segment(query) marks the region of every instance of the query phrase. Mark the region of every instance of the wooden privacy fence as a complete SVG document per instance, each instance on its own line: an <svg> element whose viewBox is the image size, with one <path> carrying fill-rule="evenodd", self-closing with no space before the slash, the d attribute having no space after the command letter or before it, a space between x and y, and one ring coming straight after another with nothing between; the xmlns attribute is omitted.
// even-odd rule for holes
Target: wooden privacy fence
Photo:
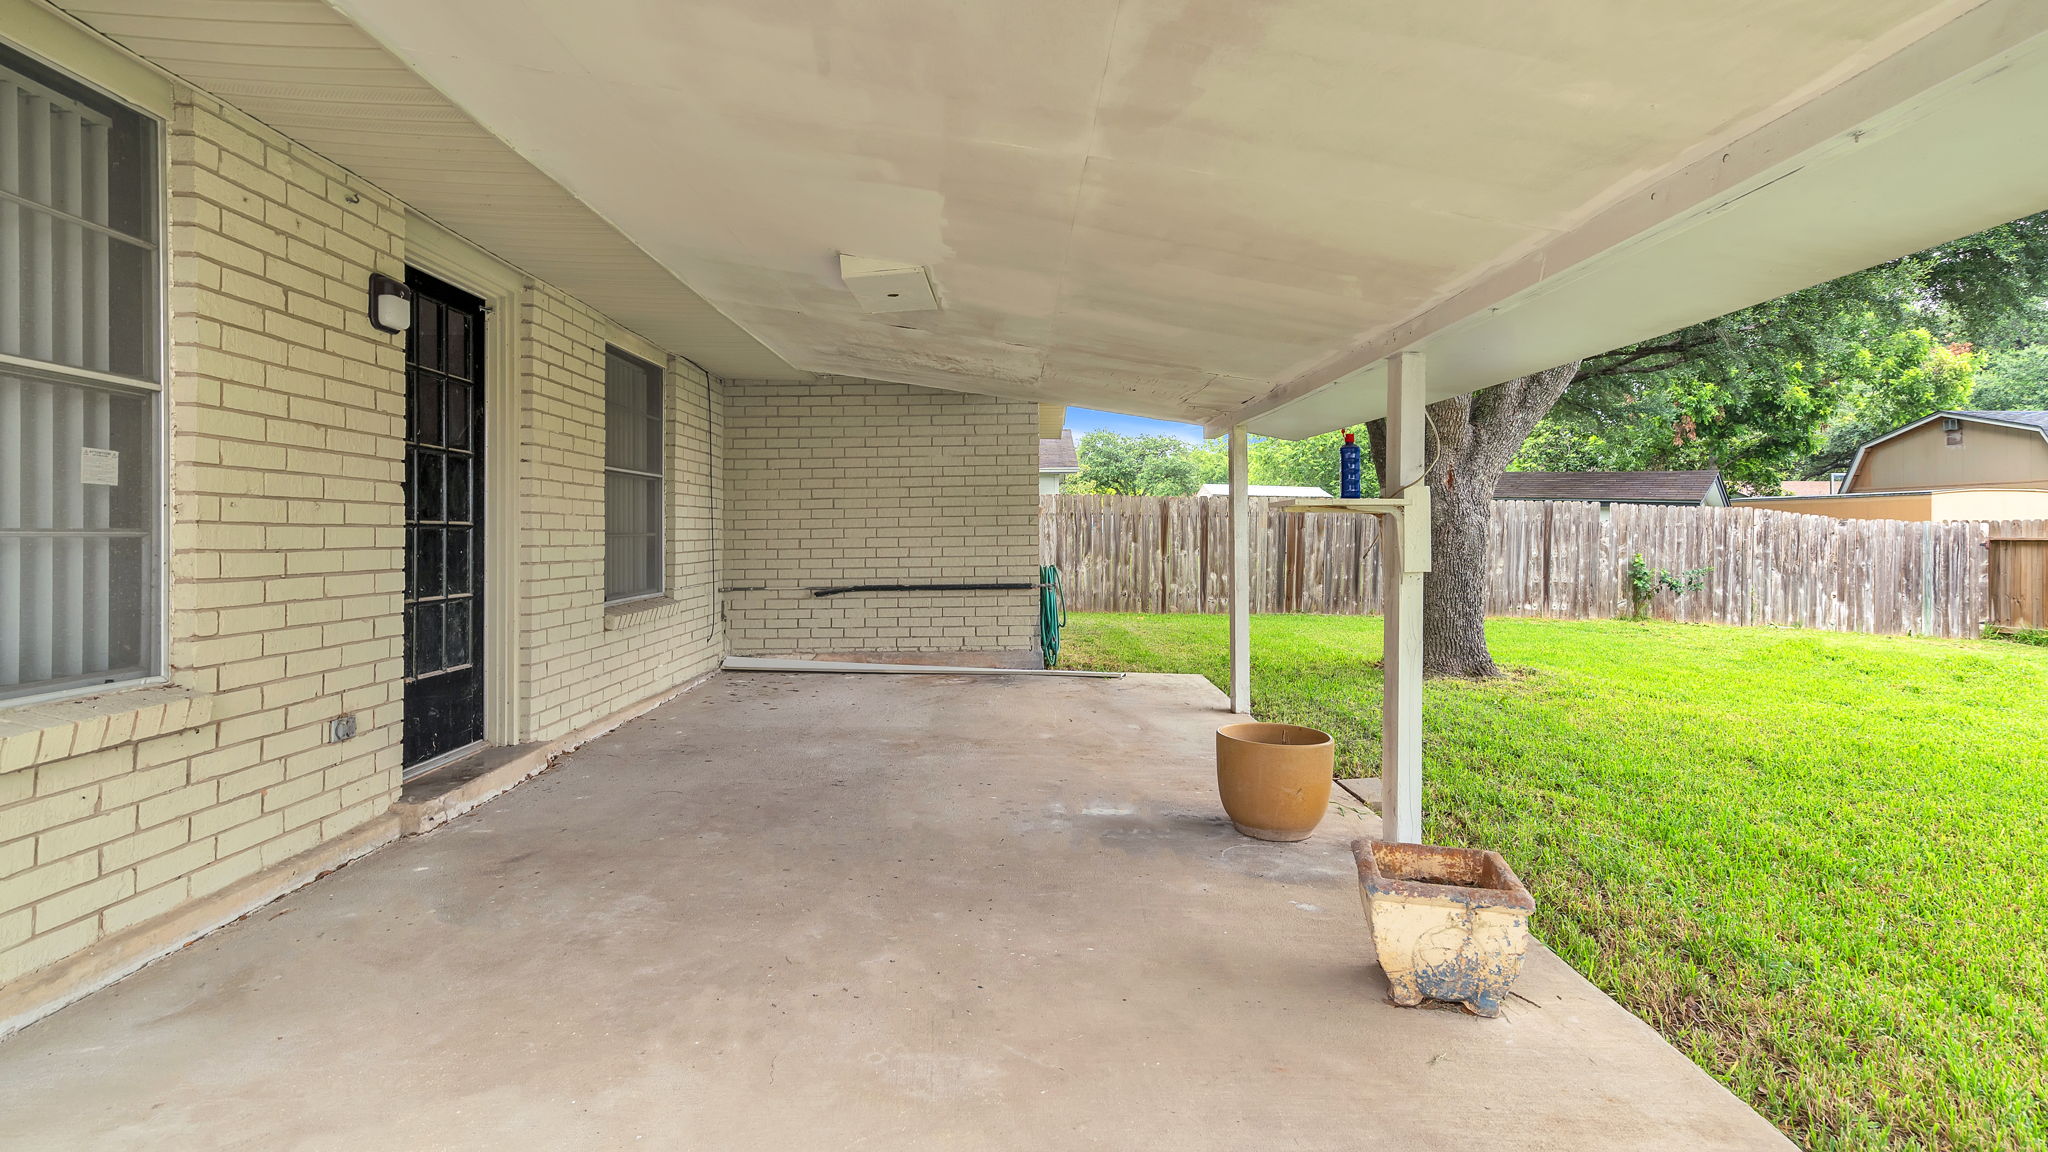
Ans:
<svg viewBox="0 0 2048 1152"><path fill-rule="evenodd" d="M2020 530L2006 532L1994 531L1988 544L1990 560L1989 593L1989 623L1997 627L2011 629L2048 630L2048 533L2037 528L2031 532Z"/></svg>
<svg viewBox="0 0 2048 1152"><path fill-rule="evenodd" d="M1847 521L1762 509L1616 505L1606 514L1593 503L1497 502L1492 509L1488 582L1488 614L1583 619L1615 617L1630 610L1626 574L1629 558L1639 552L1650 566L1675 572L1711 567L1705 588L1682 597L1660 594L1651 613L1673 620L1956 637L1976 635L1991 616L1990 537L2048 536L2048 521L1913 523L1890 521ZM1064 595L1071 611L1227 612L1229 561L1228 499L1221 497L1123 497L1060 495L1041 498L1042 562L1060 567ZM1254 611L1368 615L1381 610L1377 517L1283 512L1281 500L1252 500L1252 605Z"/></svg>

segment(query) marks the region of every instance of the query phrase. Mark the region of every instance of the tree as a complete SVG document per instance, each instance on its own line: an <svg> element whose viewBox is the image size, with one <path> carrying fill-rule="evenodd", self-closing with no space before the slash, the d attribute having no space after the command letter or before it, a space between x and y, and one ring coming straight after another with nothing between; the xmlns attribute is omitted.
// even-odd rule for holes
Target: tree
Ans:
<svg viewBox="0 0 2048 1152"><path fill-rule="evenodd" d="M1340 430L1294 441L1271 438L1255 438L1248 447L1250 483L1320 488L1334 496L1341 494L1341 475L1340 454L1344 432ZM1376 495L1377 489L1372 476L1364 477L1367 496Z"/></svg>
<svg viewBox="0 0 2048 1152"><path fill-rule="evenodd" d="M1194 494L1204 484L1228 483L1227 440L1213 440L1198 444L1167 435L1129 436L1104 430L1084 434L1076 448L1081 471L1065 478L1061 491L1076 493L1170 496ZM1248 447L1249 482L1259 484L1319 487L1333 494L1338 494L1342 431L1294 441L1254 437ZM1365 477L1366 495L1375 494L1372 476Z"/></svg>
<svg viewBox="0 0 2048 1152"><path fill-rule="evenodd" d="M1565 390L1581 366L1576 361L1476 392L1436 402L1427 408L1424 482L1431 486L1431 529L1432 569L1424 578L1423 653L1425 674L1479 679L1500 675L1483 638L1491 506L1496 486L1507 465L1537 422ZM1376 419L1368 427L1374 470L1385 492L1387 437L1386 421Z"/></svg>
<svg viewBox="0 0 2048 1152"><path fill-rule="evenodd" d="M2003 316L1996 324L1981 326L1975 341L1984 356L1970 402L1972 408L1990 411L2048 411L2048 300L2042 300Z"/></svg>
<svg viewBox="0 0 2048 1152"><path fill-rule="evenodd" d="M1621 405L1633 409L1633 418L1572 411L1572 392L1537 427L1511 467L1561 471L1718 468L1731 483L1750 492L1775 492L1786 477L1823 475L1844 466L1860 443L1935 411L1965 404L1983 357L1964 344L1942 344L1925 327L1885 332L1863 315L1861 340L1832 348L1824 365L1795 360L1782 365L1777 380L1703 379L1690 374L1652 382Z"/></svg>
<svg viewBox="0 0 2048 1152"><path fill-rule="evenodd" d="M1216 483L1228 483L1228 453L1226 440L1218 439L1206 441L1200 445L1190 447L1189 456L1196 463L1198 472L1198 486Z"/></svg>
<svg viewBox="0 0 2048 1152"><path fill-rule="evenodd" d="M1604 469L1716 467L1738 486L1771 492L1783 478L1821 476L1842 464L1841 445L1867 430L1873 435L1969 397L1969 377L1984 364L1963 343L1993 355L2048 341L2048 212L2010 223L1584 361L1583 371L1536 434L1536 449L1518 465L1545 468L1549 461L1589 454Z"/></svg>
<svg viewBox="0 0 2048 1152"><path fill-rule="evenodd" d="M1776 484L1774 472L1814 454L1819 430L1840 407L1843 379L1860 354L1901 332L1923 329L1945 343L1969 341L2014 326L2039 331L2039 300L2048 294L2048 213L2039 214L1645 341L1429 406L1428 481L1435 490L1431 532L1436 561L1424 587L1426 673L1485 678L1499 673L1485 645L1483 625L1487 538L1494 485L1536 426L1558 404L1565 428L1540 442L1553 455L1591 451L1593 440L1656 448L1664 460L1719 467L1738 482ZM1375 470L1384 478L1385 421L1370 425Z"/></svg>
<svg viewBox="0 0 2048 1152"><path fill-rule="evenodd" d="M1895 334L1868 351L1856 367L1868 370L1861 378L1852 377L1843 384L1837 413L1821 434L1819 447L1798 465L1797 471L1812 477L1846 469L1860 446L1883 434L1938 411L1959 408L1971 400L1976 377L1984 357L1966 344L1941 344L1924 328ZM1760 491L1776 491L1775 483L1754 486Z"/></svg>
<svg viewBox="0 0 2048 1152"><path fill-rule="evenodd" d="M1986 365L1978 374L1969 403L1972 408L1990 411L2033 411L2048 410L2048 343L1985 352Z"/></svg>
<svg viewBox="0 0 2048 1152"><path fill-rule="evenodd" d="M1076 446L1080 471L1069 475L1062 483L1063 492L1123 495L1190 496L1205 482L1205 465L1214 465L1203 457L1205 450L1177 437L1162 435L1130 437L1102 429L1084 434Z"/></svg>
<svg viewBox="0 0 2048 1152"><path fill-rule="evenodd" d="M1618 436L1593 428L1581 428L1552 417L1546 417L1537 423L1509 466L1509 471L1577 472L1639 470L1622 462L1637 459L1643 449L1637 442L1641 437L1627 435L1627 428Z"/></svg>

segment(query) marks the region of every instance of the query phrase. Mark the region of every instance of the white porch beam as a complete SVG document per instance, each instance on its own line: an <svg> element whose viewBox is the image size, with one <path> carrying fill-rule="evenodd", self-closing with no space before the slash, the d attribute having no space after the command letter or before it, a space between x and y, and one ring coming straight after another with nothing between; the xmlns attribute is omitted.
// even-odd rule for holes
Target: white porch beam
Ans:
<svg viewBox="0 0 2048 1152"><path fill-rule="evenodd" d="M1240 425L1229 432L1228 465L1231 576L1229 581L1230 615L1229 629L1231 710L1237 714L1251 713L1250 670L1250 542L1248 476L1248 432Z"/></svg>
<svg viewBox="0 0 2048 1152"><path fill-rule="evenodd" d="M1382 756L1382 837L1388 841L1421 842L1422 609L1423 583L1429 562L1426 530L1401 533L1396 517L1381 518L1384 610ZM1406 350L1387 359L1387 477L1383 477L1383 496L1404 495L1423 482L1426 460L1423 428L1426 399L1423 353ZM1419 541L1425 556L1404 555L1404 541Z"/></svg>

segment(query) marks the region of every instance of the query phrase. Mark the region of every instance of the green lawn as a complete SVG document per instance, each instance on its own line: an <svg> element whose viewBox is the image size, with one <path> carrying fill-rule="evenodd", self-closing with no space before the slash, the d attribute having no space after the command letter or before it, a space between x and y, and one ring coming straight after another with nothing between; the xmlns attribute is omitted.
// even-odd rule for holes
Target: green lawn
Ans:
<svg viewBox="0 0 2048 1152"><path fill-rule="evenodd" d="M1431 841L1500 849L1536 895L1536 931L1549 946L1810 1149L2048 1148L2048 886L2042 879L2048 844L2048 649L1987 641L1948 642L1773 629L1499 619L1488 624L1492 652L1513 678L1492 683L1430 682L1425 695L1425 818ZM1379 619L1264 615L1253 622L1254 707L1258 717L1314 725L1336 736L1341 775L1377 775ZM1228 675L1223 616L1075 615L1066 634L1062 666L1202 673L1221 686Z"/></svg>

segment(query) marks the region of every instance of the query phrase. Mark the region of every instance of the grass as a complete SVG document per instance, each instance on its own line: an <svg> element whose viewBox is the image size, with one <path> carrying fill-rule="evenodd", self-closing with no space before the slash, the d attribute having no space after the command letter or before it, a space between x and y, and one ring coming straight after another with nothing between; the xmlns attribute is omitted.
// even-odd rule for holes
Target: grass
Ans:
<svg viewBox="0 0 2048 1152"><path fill-rule="evenodd" d="M1810 1150L2048 1148L2048 751L2048 651L2023 645L1668 624L1496 619L1487 626L1491 649L1511 678L1484 684L1433 680L1425 690L1425 814L1428 839L1501 850L1536 895L1535 930L1549 946ZM1341 775L1377 775L1379 619L1269 616L1253 622L1253 696L1259 718L1318 726L1337 737ZM1201 673L1222 687L1228 674L1223 616L1075 615L1066 634L1062 666Z"/></svg>
<svg viewBox="0 0 2048 1152"><path fill-rule="evenodd" d="M2048 647L2048 630L2030 629L1997 629L1987 625L1984 631L1984 639Z"/></svg>

